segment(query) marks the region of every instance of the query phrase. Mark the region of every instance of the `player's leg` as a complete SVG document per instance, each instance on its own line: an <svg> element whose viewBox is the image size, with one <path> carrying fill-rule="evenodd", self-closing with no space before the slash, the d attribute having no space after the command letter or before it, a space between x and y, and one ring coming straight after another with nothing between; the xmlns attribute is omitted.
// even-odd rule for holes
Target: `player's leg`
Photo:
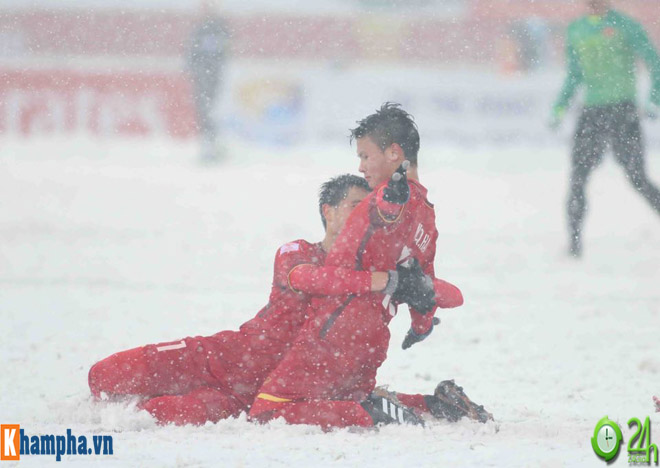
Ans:
<svg viewBox="0 0 660 468"><path fill-rule="evenodd" d="M201 387L186 394L180 395L168 395L152 398L140 404L139 407L147 411L156 418L159 424L191 425L202 425L209 421L214 422L231 417L236 417L242 412L247 410L247 406L231 394L222 390L208 387Z"/></svg>
<svg viewBox="0 0 660 468"><path fill-rule="evenodd" d="M90 370L88 378L91 393L97 397L104 393L109 396L118 395L156 396L167 394L182 394L199 387L212 384L217 381L208 370L207 355L214 346L205 337L195 337L136 348L114 354L94 364Z"/></svg>
<svg viewBox="0 0 660 468"><path fill-rule="evenodd" d="M321 313L305 326L292 347L277 367L267 378L259 392L279 398L296 401L305 400L347 400L362 401L374 390L377 370L386 357L389 340L389 331L384 318L385 312L380 303L373 303L361 296L331 304L330 308Z"/></svg>
<svg viewBox="0 0 660 468"><path fill-rule="evenodd" d="M278 365L289 349L290 344L268 336L240 332L224 331L207 338L214 341L213 352L209 353L208 364L210 372L217 380L215 387L224 389L247 406L254 400L265 379Z"/></svg>
<svg viewBox="0 0 660 468"><path fill-rule="evenodd" d="M306 424L319 425L325 429L355 426L368 427L380 424L403 424L424 425L423 421L413 409L407 407L400 402L391 394L375 392L362 402L347 400L326 400L284 401L262 394L257 397L250 411L250 419L264 423L281 417L290 424Z"/></svg>
<svg viewBox="0 0 660 468"><path fill-rule="evenodd" d="M656 396L654 396L653 399L655 407L655 411L658 412L660 412L660 398Z"/></svg>
<svg viewBox="0 0 660 468"><path fill-rule="evenodd" d="M401 404L418 412L423 414L427 413L430 414L431 412L430 408L426 400L427 395L421 394L408 394L397 392L391 392L386 390L381 387L377 387L373 393L386 392L391 395L390 398L396 398Z"/></svg>
<svg viewBox="0 0 660 468"><path fill-rule="evenodd" d="M116 353L94 364L88 374L88 383L92 394L98 398L103 392L107 395L142 395L149 394L148 390L151 386L148 381L151 376L143 348L139 347Z"/></svg>
<svg viewBox="0 0 660 468"><path fill-rule="evenodd" d="M570 242L570 254L576 257L581 256L582 246L582 229L584 217L587 207L585 192L586 185L589 175L600 162L606 146L607 127L606 122L606 110L601 107L584 109L579 119L573 142L571 172L569 183L569 192L567 208Z"/></svg>
<svg viewBox="0 0 660 468"><path fill-rule="evenodd" d="M191 73L191 85L193 96L193 102L195 110L196 125L196 129L199 135L203 137L205 133L205 124L207 120L206 118L208 106L208 99L205 92L204 82L205 78L202 73L197 70L193 70Z"/></svg>
<svg viewBox="0 0 660 468"><path fill-rule="evenodd" d="M253 418L264 421L281 416L291 423L319 424L325 427L337 427L373 425L374 421L381 422L370 417L367 421L368 408L379 410L378 406L366 401L374 388L377 369L385 359L389 340L389 333L382 305L364 297L340 301L308 323L299 336L296 342L277 368L271 373L262 387L250 413ZM359 404L365 400L365 407Z"/></svg>
<svg viewBox="0 0 660 468"><path fill-rule="evenodd" d="M633 103L624 103L619 106L615 116L615 124L612 142L613 150L617 160L623 167L630 182L633 186L648 202L655 211L660 215L660 190L648 180L645 167L644 154L644 146L638 113Z"/></svg>
<svg viewBox="0 0 660 468"><path fill-rule="evenodd" d="M315 400L311 401L287 402L275 401L264 399L258 397L252 405L249 415L252 420L264 423L275 419L282 418L289 424L301 424L318 425L325 429L351 427L351 426L370 427L374 425L374 421L366 409L357 402L352 401Z"/></svg>
<svg viewBox="0 0 660 468"><path fill-rule="evenodd" d="M219 71L215 70L206 70L198 79L198 88L199 98L197 102L198 110L199 127L202 139L202 158L207 162L211 162L217 158L217 148L218 126L215 117L215 110L216 98L219 86Z"/></svg>
<svg viewBox="0 0 660 468"><path fill-rule="evenodd" d="M489 420L493 419L492 414L485 410L483 406L472 401L465 393L462 387L455 384L453 380L448 380L440 382L432 395L412 394L406 394L388 391L382 388L376 388L373 394L382 395L420 413L427 413L438 419L443 419L454 422L464 417L484 423Z"/></svg>

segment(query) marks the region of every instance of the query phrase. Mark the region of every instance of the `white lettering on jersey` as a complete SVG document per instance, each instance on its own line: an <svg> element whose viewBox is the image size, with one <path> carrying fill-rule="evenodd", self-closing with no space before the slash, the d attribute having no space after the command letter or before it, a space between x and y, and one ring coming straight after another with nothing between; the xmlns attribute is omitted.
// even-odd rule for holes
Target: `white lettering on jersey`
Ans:
<svg viewBox="0 0 660 468"><path fill-rule="evenodd" d="M297 242L293 242L284 245L281 247L279 252L280 254L284 254L288 252L294 252L300 250L300 246Z"/></svg>
<svg viewBox="0 0 660 468"><path fill-rule="evenodd" d="M186 344L184 340L181 340L179 343L167 345L160 346L155 349L159 352L160 352L172 350L181 349L186 347Z"/></svg>
<svg viewBox="0 0 660 468"><path fill-rule="evenodd" d="M430 235L426 234L424 230L423 225L419 222L415 235L414 240L416 244L422 252L425 252L429 244L431 238Z"/></svg>

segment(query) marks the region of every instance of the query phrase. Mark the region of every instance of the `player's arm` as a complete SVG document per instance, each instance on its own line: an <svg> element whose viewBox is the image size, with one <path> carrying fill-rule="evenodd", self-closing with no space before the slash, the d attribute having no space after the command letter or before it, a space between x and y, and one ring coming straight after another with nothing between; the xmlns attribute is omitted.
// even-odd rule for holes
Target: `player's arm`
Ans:
<svg viewBox="0 0 660 468"><path fill-rule="evenodd" d="M420 308L410 307L411 325L411 329L419 333L426 333L432 328L434 315L437 307L437 305L430 310L417 310ZM434 229L431 240L428 244L428 251L424 258L421 268L424 274L431 278L435 278L434 264L436 249L437 238L438 236L437 229ZM435 289L435 284L433 284L433 289Z"/></svg>
<svg viewBox="0 0 660 468"><path fill-rule="evenodd" d="M460 289L454 285L446 281L435 278L433 280L434 299L435 303L433 309L427 313L420 312L413 307L410 307L411 329L416 333L421 335L429 332L433 325L435 314L437 308L455 308L463 305L464 300Z"/></svg>
<svg viewBox="0 0 660 468"><path fill-rule="evenodd" d="M454 285L446 281L435 278L433 281L434 284L435 298L436 305L440 308L454 308L463 305L464 300L460 289Z"/></svg>
<svg viewBox="0 0 660 468"><path fill-rule="evenodd" d="M313 254L304 243L297 241L282 246L278 251L275 258L273 282L274 286L300 293L319 295L362 294L374 291L383 291L391 282L390 274L386 272L359 271L336 267L319 265L317 260L312 258Z"/></svg>
<svg viewBox="0 0 660 468"><path fill-rule="evenodd" d="M430 313L423 314L412 308L410 309L411 319L411 326L406 335L402 344L402 348L406 350L416 343L425 340L432 332L435 326L440 324L440 320L434 314L438 307L447 308L460 306L463 302L463 298L459 289L453 285L443 280L433 279L433 288L435 295L435 306Z"/></svg>
<svg viewBox="0 0 660 468"><path fill-rule="evenodd" d="M562 119L572 100L576 92L578 87L583 82L583 73L576 50L571 43L570 34L570 30L567 39L566 52L567 70L567 74L558 97L553 107L552 121L558 125Z"/></svg>
<svg viewBox="0 0 660 468"><path fill-rule="evenodd" d="M434 316L438 307L436 300L435 281L432 280L434 272L433 267L433 262L435 251L434 249L426 258L426 262L423 268L414 258L410 267L414 277L421 278L416 282L419 286L411 288L414 292L412 301L407 301L409 306L411 321L411 326L406 335L402 344L404 350L409 348L414 344L424 340L432 333L434 326L439 324L440 320ZM435 239L433 239L431 248L435 249Z"/></svg>
<svg viewBox="0 0 660 468"><path fill-rule="evenodd" d="M300 264L293 267L288 274L288 285L293 291L316 295L363 294L369 292L381 292L390 287L395 288L393 276L394 272L374 272L351 270L337 267L321 266L310 264ZM453 308L462 305L463 299L461 292L456 286L444 280L433 278L433 288L435 292L435 305L440 308Z"/></svg>
<svg viewBox="0 0 660 468"><path fill-rule="evenodd" d="M386 288L390 279L388 272L376 272L352 270L337 267L321 266L310 264L300 264L293 267L289 272L287 281L288 285L293 291L316 295L327 295L360 294L382 291Z"/></svg>
<svg viewBox="0 0 660 468"><path fill-rule="evenodd" d="M421 267L421 272L429 278L433 278L432 287L434 298L433 306L425 305L424 309L414 307L410 307L411 326L404 340L402 347L406 349L418 342L422 341L431 334L435 325L441 323L435 315L437 308L450 308L457 307L463 304L463 297L460 290L455 286L445 281L435 278L434 263L438 233L434 230L433 237L428 245L430 250L425 256L424 264Z"/></svg>
<svg viewBox="0 0 660 468"><path fill-rule="evenodd" d="M645 62L650 74L651 80L651 84L650 103L656 106L660 106L660 57L657 50L650 40L646 32L640 24L631 20L627 27L629 40L636 54Z"/></svg>

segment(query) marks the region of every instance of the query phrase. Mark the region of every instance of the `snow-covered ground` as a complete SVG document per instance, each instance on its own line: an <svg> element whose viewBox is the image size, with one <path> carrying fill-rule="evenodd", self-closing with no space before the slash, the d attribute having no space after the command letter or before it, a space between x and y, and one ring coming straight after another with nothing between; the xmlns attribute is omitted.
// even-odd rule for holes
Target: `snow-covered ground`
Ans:
<svg viewBox="0 0 660 468"><path fill-rule="evenodd" d="M660 422L652 410L651 395L660 392L660 220L630 187L611 157L595 174L589 187L591 207L586 226L584 259L578 262L567 260L564 208L567 180L567 148L499 149L421 148L421 177L436 205L439 233L436 272L461 287L466 300L463 308L441 312L442 324L430 339L404 352L399 347L409 323L405 312L392 322L393 337L388 359L379 372L379 382L407 392L430 392L441 379L454 378L475 401L482 403L496 416L493 424L433 422L427 428L392 426L370 431L339 430L329 433L307 426L254 425L241 418L195 428L157 427L150 418L127 405L91 402L86 381L90 364L116 351L143 344L235 328L266 303L275 249L292 238L321 239L322 229L315 200L319 184L335 174L357 171L355 151L347 145L276 150L232 144L230 160L213 168L196 164L194 145L165 142L72 140L0 141L0 400L0 423L18 423L30 434L111 434L114 438L114 456L66 456L63 462L115 466L573 466L604 466L589 446L596 422L605 415L621 423L626 444L631 432L626 425L629 418L651 416L652 426ZM660 185L660 153L649 154L649 174ZM52 456L23 456L20 466L56 463ZM627 464L624 444L618 465Z"/></svg>

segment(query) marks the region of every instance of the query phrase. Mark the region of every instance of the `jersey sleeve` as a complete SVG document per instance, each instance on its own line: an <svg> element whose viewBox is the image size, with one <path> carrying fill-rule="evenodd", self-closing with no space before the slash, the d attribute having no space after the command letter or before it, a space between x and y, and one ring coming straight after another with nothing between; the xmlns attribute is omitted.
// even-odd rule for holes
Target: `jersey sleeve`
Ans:
<svg viewBox="0 0 660 468"><path fill-rule="evenodd" d="M566 40L566 54L567 74L560 92L555 104L554 108L564 110L568 108L575 94L578 87L583 82L583 73L577 53L571 41L570 27Z"/></svg>
<svg viewBox="0 0 660 468"><path fill-rule="evenodd" d="M295 241L284 245L279 248L276 254L274 263L273 286L284 289L289 288L289 274L295 267L306 264L318 264L318 259L315 259L307 244L302 241Z"/></svg>
<svg viewBox="0 0 660 468"><path fill-rule="evenodd" d="M360 294L370 292L371 286L371 272L365 271L350 270L345 268L320 266L309 264L300 264L291 269L288 276L288 285L293 291L316 295L327 295Z"/></svg>
<svg viewBox="0 0 660 468"><path fill-rule="evenodd" d="M282 245L276 254L273 285L284 289L289 289L297 293L316 295L362 294L371 291L371 272L365 271L350 270L345 268L320 265L320 260L314 257L314 250L309 248L309 245L302 241L297 241Z"/></svg>
<svg viewBox="0 0 660 468"><path fill-rule="evenodd" d="M463 305L463 297L461 291L457 287L446 281L434 278L433 280L436 298L435 298L437 307L442 308L454 308ZM437 308L430 313L423 315L413 309L410 309L411 319L411 328L418 334L423 334L429 331L433 322L433 317Z"/></svg>
<svg viewBox="0 0 660 468"><path fill-rule="evenodd" d="M651 80L651 88L650 101L657 105L660 105L660 57L657 50L648 37L647 33L640 24L633 20L629 20L626 28L630 42L634 51L645 63L649 71Z"/></svg>
<svg viewBox="0 0 660 468"><path fill-rule="evenodd" d="M450 283L440 279L434 278L433 283L434 283L435 297L436 303L439 308L453 308L461 306L463 303L463 297L459 288Z"/></svg>

